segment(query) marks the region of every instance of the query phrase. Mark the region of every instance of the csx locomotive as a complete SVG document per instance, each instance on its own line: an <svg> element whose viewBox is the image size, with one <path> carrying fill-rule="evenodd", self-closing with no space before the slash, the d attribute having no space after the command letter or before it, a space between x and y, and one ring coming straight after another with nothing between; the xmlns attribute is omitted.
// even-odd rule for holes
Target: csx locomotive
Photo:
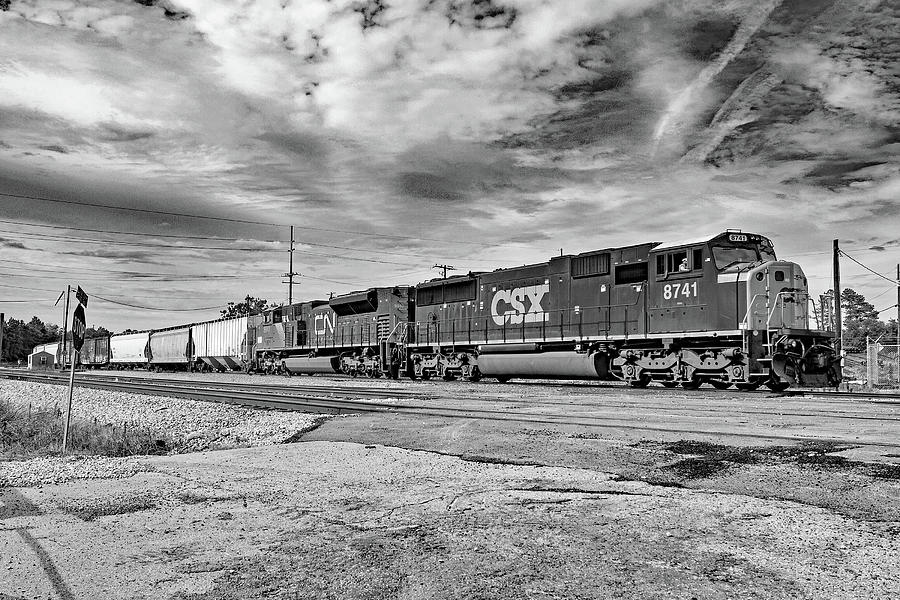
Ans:
<svg viewBox="0 0 900 600"><path fill-rule="evenodd" d="M808 283L798 264L777 259L771 242L765 236L730 230L720 234L676 243L645 243L550 258L547 262L433 280L413 286L377 287L324 300L301 302L240 319L217 321L147 333L146 364L224 369L241 365L245 370L290 373L342 373L355 376L464 379L567 378L622 380L641 388L654 381L668 387L696 388L705 383L720 388L754 389L764 384L776 391L792 385L835 386L841 380L840 363L834 349L833 332L809 329ZM177 337L175 357L154 360ZM109 344L113 364L117 336L112 336Z"/></svg>

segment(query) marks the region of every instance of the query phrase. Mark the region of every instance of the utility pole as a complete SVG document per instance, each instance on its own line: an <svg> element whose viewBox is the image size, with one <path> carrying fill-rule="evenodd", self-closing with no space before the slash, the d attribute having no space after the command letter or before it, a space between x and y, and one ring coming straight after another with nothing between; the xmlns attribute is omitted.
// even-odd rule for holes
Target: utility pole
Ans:
<svg viewBox="0 0 900 600"><path fill-rule="evenodd" d="M842 332L841 309L840 267L839 258L840 253L839 244L839 239L833 240L833 268L835 331L835 347L838 358L842 357Z"/></svg>
<svg viewBox="0 0 900 600"><path fill-rule="evenodd" d="M282 275L288 278L288 281L282 283L287 283L289 287L288 300L288 306L292 305L292 294L294 282L293 281L294 276L302 275L293 271L294 236L294 227L290 225L290 237L289 260L289 272Z"/></svg>
<svg viewBox="0 0 900 600"><path fill-rule="evenodd" d="M450 265L442 264L436 264L431 268L442 269L443 274L442 278L446 279L447 277L447 271L450 270L456 270L456 268Z"/></svg>
<svg viewBox="0 0 900 600"><path fill-rule="evenodd" d="M896 346L895 350L897 359L897 369L896 371L899 382L900 380L900 263L897 266L897 313L896 320L897 318L896 329ZM2 319L1 315L0 319Z"/></svg>
<svg viewBox="0 0 900 600"><path fill-rule="evenodd" d="M5 317L4 313L0 312L0 366L2 366L2 362L3 340L3 334L5 322Z"/></svg>

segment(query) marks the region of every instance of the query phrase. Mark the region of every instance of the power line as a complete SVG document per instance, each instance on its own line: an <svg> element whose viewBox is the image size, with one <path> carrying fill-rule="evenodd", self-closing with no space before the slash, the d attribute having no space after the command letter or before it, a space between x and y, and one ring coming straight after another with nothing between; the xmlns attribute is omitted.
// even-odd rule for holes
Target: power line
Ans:
<svg viewBox="0 0 900 600"><path fill-rule="evenodd" d="M284 227L290 224L284 222L276 223L234 218L167 211L119 206L108 204L71 200L66 200L21 194L14 194L0 191L0 195L13 198L81 206L85 206L158 215L212 220L226 222L277 227ZM450 244L475 245L486 247L493 247L500 246L500 244L487 245L455 240L445 240L429 238L357 231L294 225L298 229L334 233L338 233L395 239L404 239L420 241L431 241Z"/></svg>
<svg viewBox="0 0 900 600"><path fill-rule="evenodd" d="M880 314L881 313L892 309L897 307L898 306L897 304L893 304L893 305L887 307L876 311L876 314Z"/></svg>
<svg viewBox="0 0 900 600"><path fill-rule="evenodd" d="M224 241L244 241L249 238L231 238L216 236L200 236L168 234L115 231L97 229L34 223L4 219L0 219L0 223L57 229L62 230L109 234L114 235L146 236L150 237L171 238ZM255 240L253 241L279 242L282 240Z"/></svg>
<svg viewBox="0 0 900 600"><path fill-rule="evenodd" d="M16 236L21 236L26 239L38 238L44 240L51 240L68 242L95 243L106 245L122 245L130 247L138 246L140 247L163 248L171 250L213 250L255 252L284 252L278 248L269 248L222 246L185 245L155 244L147 242L98 239L66 236L51 235L33 232L19 232L0 229L0 233Z"/></svg>
<svg viewBox="0 0 900 600"><path fill-rule="evenodd" d="M109 299L99 295L92 293L90 298L95 298L109 303L137 309L170 312L195 312L211 310L220 310L223 305L219 305L210 307L186 308L165 308L144 306L121 302Z"/></svg>
<svg viewBox="0 0 900 600"><path fill-rule="evenodd" d="M890 282L896 286L898 283L897 281L877 272L853 258L844 251L840 250L840 254L844 256L861 267L873 274L885 280Z"/></svg>
<svg viewBox="0 0 900 600"><path fill-rule="evenodd" d="M161 248L178 250L185 249L197 249L262 252L283 252L286 250L279 248L227 247L171 245L140 242L113 240L102 240L64 236L52 236L35 232L12 231L0 228L0 232L11 235L16 235L64 241L109 244ZM183 236L177 235L114 231L35 224L1 219L0 223L15 224L36 227L46 227L57 229L91 232L114 235L125 235L181 239L197 239L217 241L255 241L263 243L284 243L280 240L263 240L244 238L225 238L206 236ZM371 248L350 247L306 241L297 241L300 245L307 246L345 250L359 252L375 252L382 254L406 257L421 258L423 253L400 252ZM468 257L452 256L443 257L477 263L516 263L519 261L490 259L477 259ZM341 256L353 261L355 257ZM118 257L96 257L100 258L120 258ZM299 252L303 250L294 250Z"/></svg>

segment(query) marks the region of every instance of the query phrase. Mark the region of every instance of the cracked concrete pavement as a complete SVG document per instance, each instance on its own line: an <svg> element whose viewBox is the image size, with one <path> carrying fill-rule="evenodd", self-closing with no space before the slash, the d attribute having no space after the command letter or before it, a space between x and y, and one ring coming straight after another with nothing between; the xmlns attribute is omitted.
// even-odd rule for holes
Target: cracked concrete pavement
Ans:
<svg viewBox="0 0 900 600"><path fill-rule="evenodd" d="M332 419L296 444L142 459L152 470L125 479L77 481L53 486L0 489L0 598L178 598L198 600L236 598L736 598L888 598L900 593L895 575L900 567L897 480L872 477L847 468L786 462L733 465L707 477L687 478L668 468L680 457L662 448L615 437L577 437L563 429L536 430L471 421L365 416Z"/></svg>

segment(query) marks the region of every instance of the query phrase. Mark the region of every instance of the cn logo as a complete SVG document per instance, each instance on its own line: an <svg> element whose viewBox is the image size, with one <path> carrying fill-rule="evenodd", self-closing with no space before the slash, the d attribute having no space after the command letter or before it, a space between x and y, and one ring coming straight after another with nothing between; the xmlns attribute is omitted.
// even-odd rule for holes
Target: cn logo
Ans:
<svg viewBox="0 0 900 600"><path fill-rule="evenodd" d="M336 313L320 313L315 315L314 320L314 331L316 335L324 335L328 333L334 334L336 318Z"/></svg>
<svg viewBox="0 0 900 600"><path fill-rule="evenodd" d="M495 293L491 303L491 314L495 323L499 326L506 324L516 324L545 321L549 320L549 314L545 312L541 303L543 298L549 293L549 284L516 288L511 290L500 290Z"/></svg>

